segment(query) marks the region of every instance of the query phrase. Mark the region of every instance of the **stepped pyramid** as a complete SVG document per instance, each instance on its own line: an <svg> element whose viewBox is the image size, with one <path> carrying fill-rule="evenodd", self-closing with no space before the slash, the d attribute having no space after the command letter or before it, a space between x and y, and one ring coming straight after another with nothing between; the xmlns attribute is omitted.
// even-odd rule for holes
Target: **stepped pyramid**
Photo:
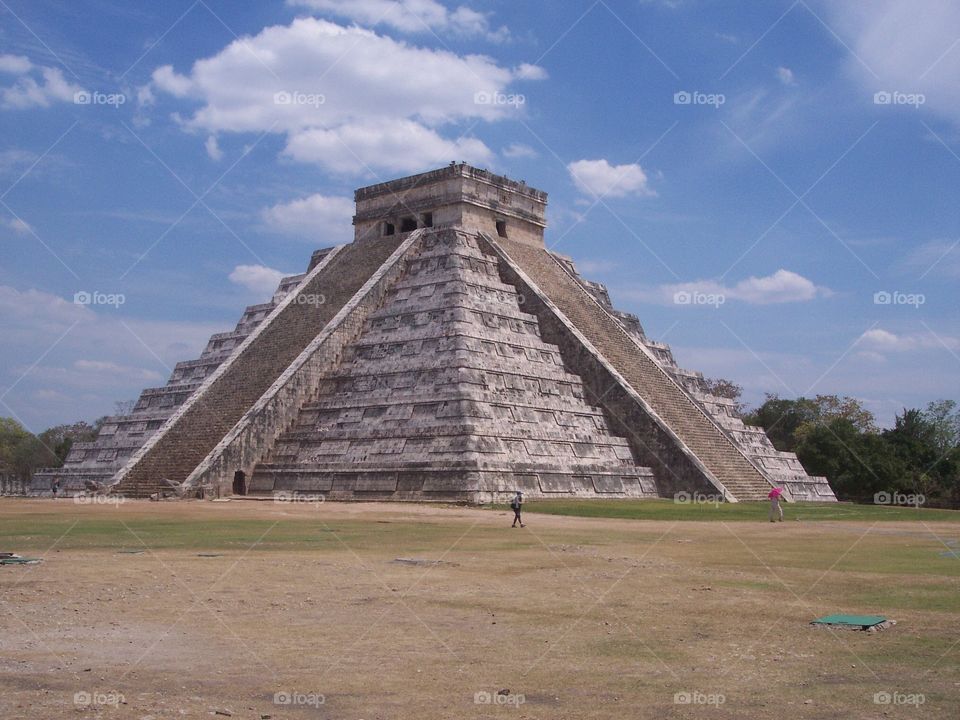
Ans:
<svg viewBox="0 0 960 720"><path fill-rule="evenodd" d="M701 375L680 369L667 346L648 340L637 317L615 310L604 287L582 279L569 259L546 251L544 244L546 193L461 163L449 167L357 190L354 242L314 253L306 274L285 278L270 303L249 307L233 333L214 336L200 359L178 364L166 387L144 391L131 415L109 418L95 442L75 445L63 469L36 474L33 492L47 492L53 474L60 474L69 493L94 480L128 496L146 496L172 484L230 494L320 493L331 499L431 500L481 502L501 501L518 489L533 497L652 497L701 492L734 501L764 499L773 484L785 487L788 499L836 500L825 479L808 476L793 454L776 452L761 429L743 425L728 401L709 395Z"/></svg>

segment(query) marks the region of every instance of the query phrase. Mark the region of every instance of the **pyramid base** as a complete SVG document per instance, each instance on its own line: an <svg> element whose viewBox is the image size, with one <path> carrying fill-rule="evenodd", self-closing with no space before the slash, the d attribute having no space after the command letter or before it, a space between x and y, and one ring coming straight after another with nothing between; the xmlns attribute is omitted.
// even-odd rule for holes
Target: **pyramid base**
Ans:
<svg viewBox="0 0 960 720"><path fill-rule="evenodd" d="M336 470L272 464L256 468L248 493L256 496L287 495L304 495L321 496L326 500L368 501L463 502L479 504L504 502L519 490L528 498L654 498L658 495L652 472L646 468L629 467L617 472L586 471L498 469L435 468L379 469L354 469Z"/></svg>

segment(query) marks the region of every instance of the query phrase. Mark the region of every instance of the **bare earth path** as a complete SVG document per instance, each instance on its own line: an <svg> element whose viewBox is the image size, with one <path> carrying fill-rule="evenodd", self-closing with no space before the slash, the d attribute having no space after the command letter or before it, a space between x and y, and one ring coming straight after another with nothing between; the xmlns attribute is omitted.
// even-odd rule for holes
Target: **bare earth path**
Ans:
<svg viewBox="0 0 960 720"><path fill-rule="evenodd" d="M507 513L458 507L250 502L77 505L69 501L0 500L0 549L43 558L42 564L0 568L0 718L254 718L405 719L462 718L957 718L960 714L960 560L957 555L960 522L826 523L669 522L527 515L527 529L511 529ZM815 630L808 621L831 612L883 613L898 623L882 633Z"/></svg>

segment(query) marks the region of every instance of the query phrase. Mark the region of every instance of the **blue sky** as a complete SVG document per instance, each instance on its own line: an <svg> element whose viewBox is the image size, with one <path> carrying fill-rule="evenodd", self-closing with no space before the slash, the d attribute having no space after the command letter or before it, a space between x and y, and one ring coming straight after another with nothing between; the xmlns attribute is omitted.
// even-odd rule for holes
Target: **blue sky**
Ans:
<svg viewBox="0 0 960 720"><path fill-rule="evenodd" d="M960 321L957 314L960 225L960 7L946 0L712 2L707 0L442 3L438 0L306 0L145 2L2 0L0 21L0 415L14 415L31 429L103 415L147 386L163 385L175 361L196 357L210 333L232 329L244 306L267 299L279 276L303 271L313 249L349 240L353 188L463 160L521 179L550 193L548 246L577 260L584 276L607 284L618 307L638 314L649 335L672 345L681 365L743 384L747 401L758 403L766 391L788 396L836 393L858 396L888 425L898 410L957 395L960 376ZM78 293L92 294L96 303L75 302Z"/></svg>

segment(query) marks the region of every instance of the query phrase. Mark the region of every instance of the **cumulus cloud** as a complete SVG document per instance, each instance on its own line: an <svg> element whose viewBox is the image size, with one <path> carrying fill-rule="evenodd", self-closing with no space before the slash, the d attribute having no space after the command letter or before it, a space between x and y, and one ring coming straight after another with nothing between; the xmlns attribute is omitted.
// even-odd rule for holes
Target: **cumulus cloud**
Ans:
<svg viewBox="0 0 960 720"><path fill-rule="evenodd" d="M269 228L287 234L299 236L306 241L316 244L324 242L341 242L349 240L352 236L352 217L355 209L353 200L347 197L327 196L318 193L310 196L283 203L279 203L261 211L261 218Z"/></svg>
<svg viewBox="0 0 960 720"><path fill-rule="evenodd" d="M83 91L82 87L71 83L65 79L61 70L57 68L34 65L29 59L24 56L5 54L0 56L0 73L16 76L14 84L0 87L0 109L19 110L37 107L47 107L57 102L72 102L76 94Z"/></svg>
<svg viewBox="0 0 960 720"><path fill-rule="evenodd" d="M588 195L599 197L655 196L656 192L649 187L647 175L639 164L611 165L606 159L592 160L585 159L568 164L567 169L573 181L579 190Z"/></svg>
<svg viewBox="0 0 960 720"><path fill-rule="evenodd" d="M33 65L27 57L9 54L0 54L0 72L8 74L19 75L27 73L32 69Z"/></svg>
<svg viewBox="0 0 960 720"><path fill-rule="evenodd" d="M879 328L874 328L863 333L857 341L866 351L873 351L877 353L892 352L909 352L933 349L947 349L955 351L960 348L960 340L950 336L939 335L932 332L898 334Z"/></svg>
<svg viewBox="0 0 960 720"><path fill-rule="evenodd" d="M492 31L487 15L462 5L451 10L435 0L288 0L289 5L301 7L317 12L326 13L370 26L384 25L406 33L445 32L463 36L483 36L492 41L499 42L509 39L509 30L504 25Z"/></svg>
<svg viewBox="0 0 960 720"><path fill-rule="evenodd" d="M337 172L354 175L375 168L390 172L414 172L450 161L463 160L475 165L486 165L491 161L493 154L484 143L474 138L445 139L433 130L411 120L392 120L387 117L374 120L352 123L331 129L314 128L301 131L290 138L284 153L297 161L321 164Z"/></svg>
<svg viewBox="0 0 960 720"><path fill-rule="evenodd" d="M647 290L635 290L628 292L639 299L666 304L677 304L677 297L711 296L723 298L722 302L734 300L757 305L800 302L804 302L831 295L831 291L794 272L780 269L770 275L759 277L751 276L731 286L712 280L703 280L663 285ZM688 304L698 304L691 300Z"/></svg>
<svg viewBox="0 0 960 720"><path fill-rule="evenodd" d="M548 73L543 67L526 63L523 63L514 69L514 75L517 79L528 80L543 80L548 77Z"/></svg>
<svg viewBox="0 0 960 720"><path fill-rule="evenodd" d="M473 137L458 137L443 127L478 120L497 121L522 111L517 106L476 100L505 94L511 82L536 74L530 67L503 68L487 57L416 47L359 27L345 27L313 17L301 17L286 26L267 27L255 36L236 40L214 56L197 61L186 75L168 66L159 67L152 75L152 91L201 105L180 120L186 130L213 133L277 132L287 135L286 154L295 160L315 163L340 172L410 171L454 159L487 164L493 155L483 142Z"/></svg>
<svg viewBox="0 0 960 720"><path fill-rule="evenodd" d="M242 286L259 295L269 297L275 292L281 279L289 274L284 272L261 265L237 265L228 277L230 281Z"/></svg>

